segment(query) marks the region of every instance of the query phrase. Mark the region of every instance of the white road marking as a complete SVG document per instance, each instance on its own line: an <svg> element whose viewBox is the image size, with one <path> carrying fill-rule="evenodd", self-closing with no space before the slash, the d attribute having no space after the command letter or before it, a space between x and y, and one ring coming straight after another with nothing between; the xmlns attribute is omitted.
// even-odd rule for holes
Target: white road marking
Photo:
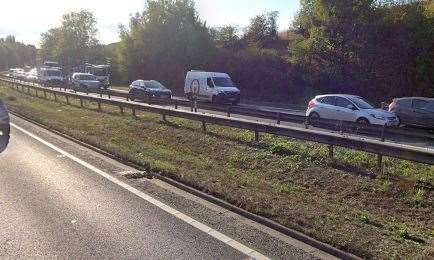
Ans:
<svg viewBox="0 0 434 260"><path fill-rule="evenodd" d="M16 125L11 122L11 126L59 153L77 163L107 179L113 183L118 185L127 190L146 201L156 206L166 212L214 238L250 257L254 259L262 260L263 259L271 259L264 255L215 230L200 222L159 201L139 190L119 180L107 173L84 161L39 137Z"/></svg>

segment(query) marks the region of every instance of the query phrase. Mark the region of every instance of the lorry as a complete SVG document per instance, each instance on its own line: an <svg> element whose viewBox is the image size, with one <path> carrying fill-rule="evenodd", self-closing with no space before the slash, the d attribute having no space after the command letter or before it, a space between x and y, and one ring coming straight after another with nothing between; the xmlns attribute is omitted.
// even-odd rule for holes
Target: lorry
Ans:
<svg viewBox="0 0 434 260"><path fill-rule="evenodd" d="M85 67L85 71L83 72L88 73L94 75L98 80L101 84L102 87L106 89L109 88L110 84L110 65L102 65L86 64Z"/></svg>
<svg viewBox="0 0 434 260"><path fill-rule="evenodd" d="M190 100L195 99L201 101L206 101L214 103L229 103L233 105L237 105L240 101L240 91L234 83L229 75L225 73L213 72L198 71L192 70L187 73L185 81L184 92L186 97Z"/></svg>
<svg viewBox="0 0 434 260"><path fill-rule="evenodd" d="M38 80L41 85L46 86L55 87L59 87L63 86L66 82L65 83L65 79L62 74L62 70L60 68L54 67L40 67L38 71Z"/></svg>

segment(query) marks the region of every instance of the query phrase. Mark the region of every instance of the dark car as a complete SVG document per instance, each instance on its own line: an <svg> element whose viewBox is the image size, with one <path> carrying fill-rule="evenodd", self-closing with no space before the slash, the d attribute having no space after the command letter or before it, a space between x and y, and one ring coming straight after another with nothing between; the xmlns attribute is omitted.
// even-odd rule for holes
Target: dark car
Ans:
<svg viewBox="0 0 434 260"><path fill-rule="evenodd" d="M130 85L130 89L129 91L131 99L131 100L147 98L151 98L170 99L172 98L172 94L171 90L170 90L164 86L159 82L154 80L149 81L141 80L136 80Z"/></svg>
<svg viewBox="0 0 434 260"><path fill-rule="evenodd" d="M389 107L389 111L395 113L399 118L401 124L411 126L415 126L427 128L434 129L434 98L427 98L411 97L406 98L398 98L393 100Z"/></svg>
<svg viewBox="0 0 434 260"><path fill-rule="evenodd" d="M7 108L3 101L1 99L0 102L0 131L4 137L4 135L9 135L10 131L10 120Z"/></svg>

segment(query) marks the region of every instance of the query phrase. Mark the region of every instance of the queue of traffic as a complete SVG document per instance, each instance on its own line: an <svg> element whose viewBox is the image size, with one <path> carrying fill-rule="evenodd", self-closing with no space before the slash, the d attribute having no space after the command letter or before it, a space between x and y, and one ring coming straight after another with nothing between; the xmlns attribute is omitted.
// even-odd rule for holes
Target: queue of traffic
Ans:
<svg viewBox="0 0 434 260"><path fill-rule="evenodd" d="M309 102L306 112L306 116L310 122L321 119L327 119L377 125L396 126L404 125L421 127L434 129L434 98L418 98L414 97L394 99L391 103L388 110L377 108L361 97L353 95L335 94L317 96ZM61 68L54 62L45 62L43 67L39 69L32 69L26 73L21 69L11 69L9 74L13 77L49 86L68 85L74 91L92 92L102 88L108 88L110 84L108 69L105 65L87 67L85 73L81 72L73 73L71 77L67 80L63 77ZM191 70L186 75L184 89L184 96L190 100L236 105L240 102L241 96L239 89L228 74L224 73ZM132 101L149 98L171 99L173 95L171 90L158 81L138 79L132 82L128 89Z"/></svg>

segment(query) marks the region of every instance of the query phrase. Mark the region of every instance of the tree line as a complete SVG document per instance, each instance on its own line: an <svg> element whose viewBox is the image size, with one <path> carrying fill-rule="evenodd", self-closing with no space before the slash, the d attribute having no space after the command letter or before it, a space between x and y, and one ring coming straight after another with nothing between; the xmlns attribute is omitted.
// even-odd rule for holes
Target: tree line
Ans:
<svg viewBox="0 0 434 260"><path fill-rule="evenodd" d="M17 42L14 36L8 36L5 38L0 38L0 72L9 69L9 68L29 66L34 66L36 62L36 53L37 51L34 45L27 45L20 42Z"/></svg>
<svg viewBox="0 0 434 260"><path fill-rule="evenodd" d="M433 96L434 26L434 1L359 0L344 1L336 0L301 0L301 8L292 26L282 34L277 26L278 12L270 12L254 16L247 27L242 29L229 25L218 28L210 28L200 19L193 0L149 0L143 10L131 16L129 24L120 27L120 42L103 47L96 39L96 21L92 13L85 11L65 14L60 27L52 29L42 35L40 53L45 58L56 59L64 65L73 66L84 61L99 62L108 57L112 62L113 79L119 84L127 84L138 78L159 80L178 94L182 94L184 77L188 70L195 69L228 72L241 89L243 98L255 100L301 103L316 94L331 93L346 93L362 95L376 101L383 101L393 97L417 95Z"/></svg>

